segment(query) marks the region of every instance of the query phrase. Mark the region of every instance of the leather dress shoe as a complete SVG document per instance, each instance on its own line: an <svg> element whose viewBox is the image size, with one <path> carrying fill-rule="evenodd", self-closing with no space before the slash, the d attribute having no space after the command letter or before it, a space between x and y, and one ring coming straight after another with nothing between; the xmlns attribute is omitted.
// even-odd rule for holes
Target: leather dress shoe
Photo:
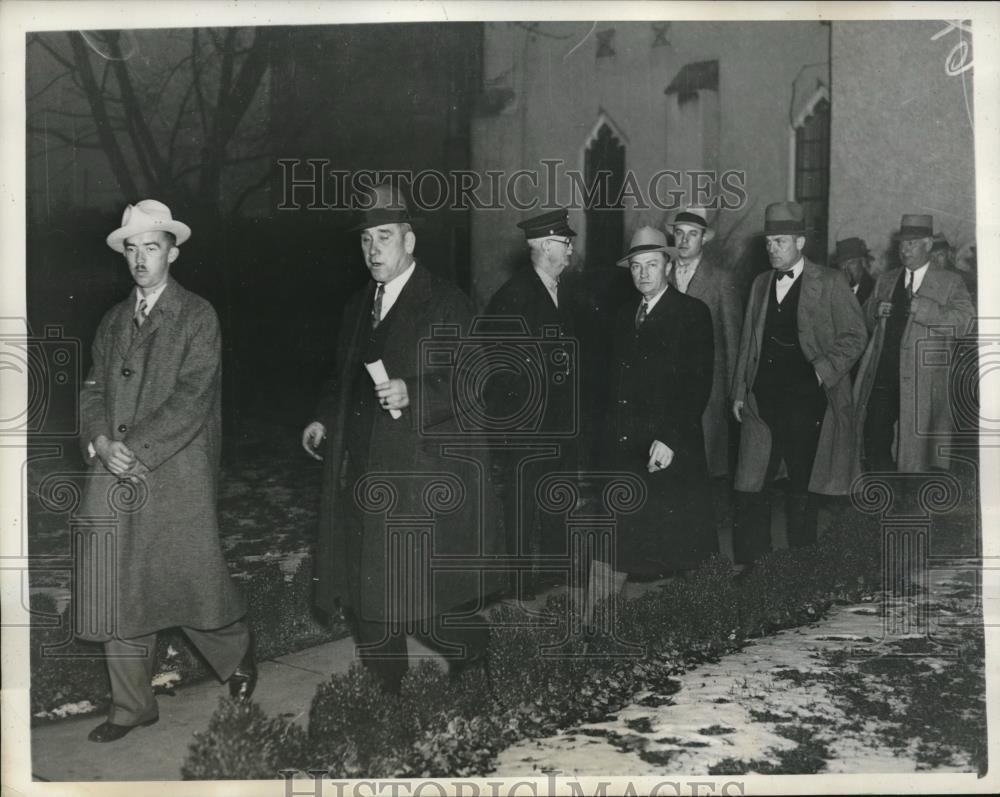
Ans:
<svg viewBox="0 0 1000 797"><path fill-rule="evenodd" d="M230 695L233 699L243 702L249 701L256 687L258 675L253 642L228 681Z"/></svg>
<svg viewBox="0 0 1000 797"><path fill-rule="evenodd" d="M138 727L144 727L152 725L158 722L158 716L149 720L133 725L120 725L107 721L94 728L88 735L88 739L93 742L104 743L113 742L122 738Z"/></svg>

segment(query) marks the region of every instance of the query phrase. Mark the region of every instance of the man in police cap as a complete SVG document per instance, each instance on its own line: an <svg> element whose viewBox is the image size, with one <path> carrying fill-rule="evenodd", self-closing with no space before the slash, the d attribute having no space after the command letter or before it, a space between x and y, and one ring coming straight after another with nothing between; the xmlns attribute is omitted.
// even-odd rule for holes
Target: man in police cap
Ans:
<svg viewBox="0 0 1000 797"><path fill-rule="evenodd" d="M107 237L107 245L123 255L137 288L103 317L93 342L93 363L81 393L81 440L90 466L80 515L100 518L117 515L110 533L83 538L77 565L75 617L84 618L79 637L104 643L111 686L111 707L106 721L90 731L90 741L111 742L158 720L158 707L151 684L155 663L157 631L180 626L237 699L250 699L258 676L244 600L232 581L220 547L215 506L221 445L221 340L217 316L210 303L179 285L169 273L191 231L159 201L148 199L126 207L121 226ZM133 484L132 502L122 498L123 481Z"/></svg>
<svg viewBox="0 0 1000 797"><path fill-rule="evenodd" d="M748 564L770 549L770 506L766 491L784 463L790 485L786 503L788 547L808 546L816 540L819 495L848 495L853 474L854 448L850 369L864 350L867 336L862 312L842 273L813 263L803 256L807 231L802 207L796 202L777 202L766 207L764 234L772 269L757 276L752 285L744 320L733 390L733 414L742 425L735 486L741 497L733 543L737 562Z"/></svg>
<svg viewBox="0 0 1000 797"><path fill-rule="evenodd" d="M579 467L577 437L579 418L579 375L572 298L563 276L571 265L575 232L568 224L568 211L562 208L525 219L517 225L524 232L531 266L520 268L493 296L486 310L496 331L505 330L514 341L524 335L538 345L517 349L523 368L497 367L488 384L488 401L496 420L494 458L498 490L501 497L508 555L536 558L535 554L566 554L565 530L562 518L546 513L536 504L535 486L547 473L576 471ZM560 576L524 570L512 579L512 592L523 597L531 596L540 577L543 582ZM541 390L533 387L531 373L542 374ZM512 418L512 424L499 421Z"/></svg>

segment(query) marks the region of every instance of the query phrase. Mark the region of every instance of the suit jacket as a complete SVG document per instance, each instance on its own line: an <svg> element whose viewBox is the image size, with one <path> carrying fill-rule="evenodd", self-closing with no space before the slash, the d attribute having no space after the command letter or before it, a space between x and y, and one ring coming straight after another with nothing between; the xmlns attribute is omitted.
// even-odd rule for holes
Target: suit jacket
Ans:
<svg viewBox="0 0 1000 797"><path fill-rule="evenodd" d="M941 451L950 443L954 427L949 379L957 337L967 334L976 311L962 278L951 271L928 268L918 290L911 301L910 312L900 345L900 411L898 424L897 467L900 472L924 472L931 468L947 468L948 461ZM856 435L859 447L862 439L866 409L884 342L886 319L877 315L880 302L891 300L893 290L903 271L900 267L880 275L864 308L865 320L872 335L861 362L854 387L855 403L858 408Z"/></svg>
<svg viewBox="0 0 1000 797"><path fill-rule="evenodd" d="M828 401L809 484L809 491L836 496L848 493L855 471L854 405L852 401L850 369L865 349L867 335L863 314L842 272L805 260L797 316L799 346L821 379ZM771 449L770 429L761 418L752 389L756 378L763 339L763 326L775 276L772 269L757 276L752 285L742 328L740 351L734 376L732 400L744 402L735 486L739 491L756 492L762 490Z"/></svg>
<svg viewBox="0 0 1000 797"><path fill-rule="evenodd" d="M462 426L480 397L463 393L469 381L455 383L456 375L469 361L475 366L475 347L467 338L472 318L472 304L458 288L418 265L386 317L392 324L381 358L390 377L405 380L410 403L398 420L376 406L364 456L368 471L353 482L352 457L346 434L359 373L364 374L364 354L375 287L372 282L348 301L338 338L336 368L324 388L315 416L327 429L317 560L316 603L325 612L335 614L341 606L349 606L365 621L407 621L433 616L480 597L480 574L473 569L442 572L428 557L453 556L474 557L499 551L486 442L473 426ZM445 449L449 443L465 445L468 457ZM398 548L388 537L393 528L403 535ZM387 595L399 596L397 602L387 603ZM487 460L476 462L477 453Z"/></svg>
<svg viewBox="0 0 1000 797"><path fill-rule="evenodd" d="M730 420L729 401L732 385L732 377L738 354L743 311L741 299L727 272L715 263L711 256L705 252L687 287L686 294L705 303L711 315L713 327L714 357L712 390L702 420L709 471L712 476L726 475L729 471L729 434ZM675 284L670 270L671 285Z"/></svg>
<svg viewBox="0 0 1000 797"><path fill-rule="evenodd" d="M84 551L77 563L77 609L96 622L111 611L113 629L102 621L81 630L81 636L100 642L115 632L128 639L180 624L207 630L233 623L246 613L245 604L231 580L220 547L215 509L221 438L221 341L217 317L210 304L171 279L139 331L133 332L134 292L104 315L93 342L93 363L81 392L81 445L89 464L80 516L107 518L106 534L80 536ZM143 483L135 488L111 475L97 457L89 458L88 445L101 435L124 442L151 471Z"/></svg>
<svg viewBox="0 0 1000 797"><path fill-rule="evenodd" d="M638 330L633 325L640 301L630 302L619 310L613 329L613 354L610 374L611 408L605 423L607 463L612 469L634 473L646 482L647 498L641 509L622 518L618 525L618 568L635 573L651 567L658 572L692 566L715 549L715 533L707 496L708 474L701 420L713 386L713 324L707 306L669 286ZM674 451L671 466L650 475L647 470L650 445L657 439Z"/></svg>

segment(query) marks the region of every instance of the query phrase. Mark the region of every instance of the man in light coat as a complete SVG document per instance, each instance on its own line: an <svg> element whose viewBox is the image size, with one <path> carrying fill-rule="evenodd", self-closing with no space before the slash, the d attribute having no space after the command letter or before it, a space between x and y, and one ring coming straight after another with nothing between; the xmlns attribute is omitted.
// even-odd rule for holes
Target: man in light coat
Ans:
<svg viewBox="0 0 1000 797"><path fill-rule="evenodd" d="M807 234L802 207L794 202L777 202L766 207L764 234L772 270L758 275L751 288L744 321L732 395L734 416L742 424L735 487L741 493L734 542L737 563L749 564L770 549L770 506L765 491L783 464L790 484L787 504L789 547L807 546L815 542L819 495L843 495L849 493L854 459L854 415L851 397L850 369L863 352L867 338L863 314L842 273L807 261L802 254Z"/></svg>
<svg viewBox="0 0 1000 797"><path fill-rule="evenodd" d="M714 239L715 231L708 226L706 209L698 207L689 207L677 213L667 228L673 236L678 255L668 276L671 285L681 292L700 300L708 307L713 323L714 355L712 390L702 420L709 473L711 477L723 477L730 473L729 442L730 413L728 408L732 376L738 354L743 311L741 299L728 274L703 247Z"/></svg>
<svg viewBox="0 0 1000 797"><path fill-rule="evenodd" d="M168 207L152 199L125 208L121 227L108 235L107 245L124 256L137 288L101 320L93 345L93 363L81 392L82 444L89 466L80 515L104 520L99 533L80 537L75 584L76 615L81 639L103 642L111 684L111 708L107 719L88 736L94 742L115 742L135 728L157 722L158 709L150 681L154 671L157 631L180 625L222 680L229 680L231 696L245 701L251 697L257 678L244 601L231 579L219 545L216 508L221 432L221 342L217 315L208 302L180 286L169 273L190 233L188 226L173 219Z"/></svg>
<svg viewBox="0 0 1000 797"><path fill-rule="evenodd" d="M865 319L872 336L860 365L855 387L858 438L864 470L916 473L949 468L945 453L954 429L949 387L949 354L954 351L956 338L966 334L975 311L966 286L958 274L931 266L930 257L933 241L933 217L922 214L904 214L898 236L901 267L880 275L865 307ZM936 352L927 358L921 355L921 346Z"/></svg>

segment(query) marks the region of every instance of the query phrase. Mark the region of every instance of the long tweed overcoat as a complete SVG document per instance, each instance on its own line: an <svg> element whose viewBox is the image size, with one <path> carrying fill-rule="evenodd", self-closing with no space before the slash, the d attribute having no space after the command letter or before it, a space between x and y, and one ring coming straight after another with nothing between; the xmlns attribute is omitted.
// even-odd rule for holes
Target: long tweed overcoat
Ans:
<svg viewBox="0 0 1000 797"><path fill-rule="evenodd" d="M415 622L478 600L491 580L476 559L499 552L498 513L490 477L489 450L474 425L460 426L455 409L476 404L469 384L456 385L456 373L470 347L462 343L472 321L472 304L459 289L418 265L390 311L391 327L381 357L389 377L405 379L410 403L398 420L376 407L366 452L351 452L347 444L353 390L359 373L364 374L364 357L375 284L371 283L348 301L339 333L336 370L326 384L315 416L327 429L316 569L316 604L331 616L346 607L368 622ZM351 456L367 460L367 472L351 482ZM438 336L434 328L451 330Z"/></svg>
<svg viewBox="0 0 1000 797"><path fill-rule="evenodd" d="M93 363L81 392L81 443L88 466L78 519L90 525L75 540L77 634L86 639L103 642L115 633L125 640L177 625L206 630L226 626L246 613L245 602L230 577L219 543L216 509L221 435L221 346L218 319L210 304L171 278L140 330L133 331L134 292L104 315L93 343ZM89 458L88 445L100 435L124 442L151 471L142 483L133 486L111 475L97 457Z"/></svg>
<svg viewBox="0 0 1000 797"><path fill-rule="evenodd" d="M900 404L897 441L897 469L901 472L924 472L932 468L948 468L948 460L941 452L946 451L954 428L952 401L948 387L956 337L966 334L975 310L964 281L954 272L929 268L911 302L911 309L900 344ZM867 405L882 350L885 332L885 319L878 317L878 303L891 301L893 290L902 272L901 267L880 275L864 307L865 319L871 334L871 339L861 361L854 389L857 412L856 435L860 454Z"/></svg>
<svg viewBox="0 0 1000 797"><path fill-rule="evenodd" d="M805 260L797 316L799 345L821 379L828 401L809 484L810 492L829 495L847 495L855 470L855 432L850 370L865 348L867 335L863 314L842 272ZM770 270L757 276L752 284L741 335L740 353L734 377L732 399L744 402L735 486L739 491L754 492L762 490L772 447L769 427L760 417L753 390L759 363L767 305L776 275Z"/></svg>

